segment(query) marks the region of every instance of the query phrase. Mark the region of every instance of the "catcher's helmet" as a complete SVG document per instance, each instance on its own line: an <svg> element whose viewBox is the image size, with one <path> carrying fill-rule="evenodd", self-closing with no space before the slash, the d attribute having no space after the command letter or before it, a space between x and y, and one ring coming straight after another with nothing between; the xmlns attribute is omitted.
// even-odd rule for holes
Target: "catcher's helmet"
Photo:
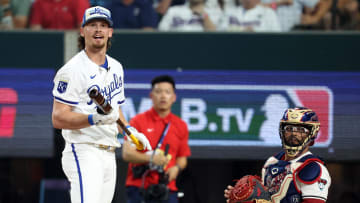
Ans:
<svg viewBox="0 0 360 203"><path fill-rule="evenodd" d="M282 141L282 145L288 156L293 157L297 156L301 152L308 146L313 145L319 131L320 127L320 123L316 114L313 110L303 107L296 107L294 108L290 108L285 111L283 116L280 121L279 130L280 137ZM288 125L294 125L304 127L308 132L308 136L303 141L303 142L296 145L292 145L286 142L284 135L285 131L285 127Z"/></svg>

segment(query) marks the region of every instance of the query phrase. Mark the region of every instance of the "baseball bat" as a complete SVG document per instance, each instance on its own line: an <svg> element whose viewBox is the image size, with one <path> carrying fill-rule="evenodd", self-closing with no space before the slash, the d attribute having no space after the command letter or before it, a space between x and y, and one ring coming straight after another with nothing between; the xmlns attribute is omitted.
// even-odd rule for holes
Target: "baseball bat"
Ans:
<svg viewBox="0 0 360 203"><path fill-rule="evenodd" d="M108 114L112 109L111 105L107 102L103 96L99 93L97 89L93 89L89 92L89 96L100 109L106 114ZM138 150L142 150L144 149L143 145L139 141L126 127L124 123L119 119L116 122L125 133L132 141L136 146L136 147Z"/></svg>

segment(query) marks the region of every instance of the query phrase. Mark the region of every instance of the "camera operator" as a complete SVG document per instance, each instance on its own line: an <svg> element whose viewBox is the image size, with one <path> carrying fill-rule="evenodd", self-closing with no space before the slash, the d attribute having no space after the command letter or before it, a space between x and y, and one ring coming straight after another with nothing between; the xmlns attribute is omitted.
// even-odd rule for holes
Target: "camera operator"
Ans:
<svg viewBox="0 0 360 203"><path fill-rule="evenodd" d="M141 202L152 203L158 202L165 203L177 203L178 199L177 194L176 179L180 173L187 165L187 157L191 154L188 142L189 135L187 126L185 122L171 112L171 107L176 100L175 87L175 83L172 77L167 75L162 75L154 78L151 83L151 90L150 95L153 105L151 109L132 118L130 124L147 137L152 147L156 151L150 152L139 152L127 142L124 143L123 150L123 159L129 162L126 184L127 200L128 203L143 203ZM168 160L163 164L160 160L165 156Z"/></svg>

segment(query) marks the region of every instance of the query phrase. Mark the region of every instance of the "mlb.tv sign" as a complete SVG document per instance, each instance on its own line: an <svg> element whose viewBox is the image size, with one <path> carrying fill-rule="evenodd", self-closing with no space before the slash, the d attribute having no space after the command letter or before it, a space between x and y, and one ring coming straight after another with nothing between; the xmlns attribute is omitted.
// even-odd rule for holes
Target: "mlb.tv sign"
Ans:
<svg viewBox="0 0 360 203"><path fill-rule="evenodd" d="M273 85L251 85L219 84L178 84L176 88L178 98L172 110L183 119L188 125L190 136L190 145L195 146L277 146L282 145L279 136L279 122L284 112L287 108L299 106L310 108L316 112L320 120L321 126L316 142L316 147L328 147L332 140L333 116L333 93L327 86L295 86ZM142 83L132 83L125 86L127 89L131 89L131 93L128 97L123 110L125 116L129 119L137 113L143 112L151 107L151 101L144 92L144 90L150 91L150 85Z"/></svg>

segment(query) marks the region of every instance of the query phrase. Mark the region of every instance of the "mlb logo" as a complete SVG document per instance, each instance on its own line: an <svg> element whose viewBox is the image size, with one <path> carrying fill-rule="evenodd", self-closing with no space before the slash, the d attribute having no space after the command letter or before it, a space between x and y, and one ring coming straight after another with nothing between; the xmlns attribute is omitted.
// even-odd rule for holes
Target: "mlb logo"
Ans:
<svg viewBox="0 0 360 203"><path fill-rule="evenodd" d="M332 132L333 110L333 95L330 89L323 87L307 87L305 88L295 88L291 91L287 91L294 102L295 101L296 105L301 106L305 106L315 111L319 117L320 125L320 130L316 140L316 145L326 147L331 143L332 139Z"/></svg>
<svg viewBox="0 0 360 203"><path fill-rule="evenodd" d="M265 96L264 104L261 108L265 115L265 121L261 125L259 133L260 139L264 141L264 144L270 146L282 143L278 134L278 130L279 121L284 113L284 109L296 107L306 107L312 109L318 115L321 127L316 140L316 147L328 147L332 140L333 102L333 94L331 90L325 86L268 86L270 87L253 86L253 88L263 92Z"/></svg>
<svg viewBox="0 0 360 203"><path fill-rule="evenodd" d="M57 90L59 93L63 93L66 92L67 87L68 83L69 82L63 81L59 81L58 85Z"/></svg>

